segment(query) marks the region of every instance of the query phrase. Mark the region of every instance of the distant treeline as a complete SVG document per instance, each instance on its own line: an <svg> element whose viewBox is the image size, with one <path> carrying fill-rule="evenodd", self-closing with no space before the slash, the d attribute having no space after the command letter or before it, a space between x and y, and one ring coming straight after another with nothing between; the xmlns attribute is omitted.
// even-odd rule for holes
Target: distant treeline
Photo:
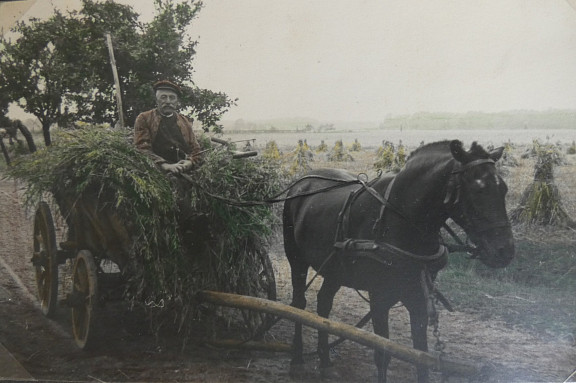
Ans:
<svg viewBox="0 0 576 383"><path fill-rule="evenodd" d="M279 133L289 131L321 132L336 131L351 131L381 129L391 129L395 130L408 129L429 129L433 130L456 129L576 129L576 110L522 111L524 110L493 113L479 112L457 113L436 113L422 112L406 115L388 115L381 121L322 121L304 118L261 120L252 121L240 119L235 121L222 121L226 131L275 131Z"/></svg>
<svg viewBox="0 0 576 383"><path fill-rule="evenodd" d="M474 112L462 113L429 113L423 112L409 115L393 116L387 117L379 126L380 129L576 129L576 110L552 110L548 111L510 111L495 113Z"/></svg>

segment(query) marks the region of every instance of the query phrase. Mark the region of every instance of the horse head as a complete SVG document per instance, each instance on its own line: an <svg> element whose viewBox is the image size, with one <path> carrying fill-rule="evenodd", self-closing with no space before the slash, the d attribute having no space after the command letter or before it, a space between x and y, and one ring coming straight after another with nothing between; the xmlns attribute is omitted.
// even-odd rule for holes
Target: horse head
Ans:
<svg viewBox="0 0 576 383"><path fill-rule="evenodd" d="M515 249L513 236L505 205L505 197L508 189L504 181L498 173L495 164L503 155L503 147L488 152L475 142L468 151L464 150L461 142L453 139L450 143L450 150L456 162L449 179L446 196L444 202L448 207L450 217L464 229L476 247L474 255L489 267L498 268L507 266L514 257Z"/></svg>

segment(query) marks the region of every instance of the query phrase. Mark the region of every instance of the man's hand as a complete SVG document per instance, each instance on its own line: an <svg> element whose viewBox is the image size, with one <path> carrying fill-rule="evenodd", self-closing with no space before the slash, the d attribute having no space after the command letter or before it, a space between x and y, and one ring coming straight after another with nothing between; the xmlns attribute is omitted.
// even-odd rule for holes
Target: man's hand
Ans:
<svg viewBox="0 0 576 383"><path fill-rule="evenodd" d="M193 164L192 161L188 160L182 160L177 163L173 164L171 164L165 163L161 164L161 168L166 172L174 174L178 174L188 170L192 168Z"/></svg>

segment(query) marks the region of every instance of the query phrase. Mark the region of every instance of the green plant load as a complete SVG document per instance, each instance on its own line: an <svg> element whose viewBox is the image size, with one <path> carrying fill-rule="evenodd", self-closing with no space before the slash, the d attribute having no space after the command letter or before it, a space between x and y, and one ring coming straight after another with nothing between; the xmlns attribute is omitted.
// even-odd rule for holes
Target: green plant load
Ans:
<svg viewBox="0 0 576 383"><path fill-rule="evenodd" d="M136 150L127 131L111 131L97 126L69 132L60 132L51 146L16 161L9 171L9 176L27 182L26 202L32 206L48 195L52 197L66 219L71 207L82 203L95 207L99 214L112 215L121 221L128 234L129 241L121 246L126 252L115 255L127 280L126 293L128 298L149 308L157 324L166 323L166 315L172 318L181 330L189 331L190 319L197 319L200 312L194 298L196 292L203 289L212 289L249 295L267 295L261 290L269 288L261 279L262 264L267 258L266 250L267 240L277 222L270 205L262 204L234 204L239 201L262 201L280 190L281 184L276 167L264 159L233 159L229 151L212 147L208 138L200 141L205 150L201 164L187 175L186 179L170 179L145 155ZM96 219L92 224L97 227L99 223ZM106 259L105 254L96 254ZM185 193L176 191L185 189Z"/></svg>

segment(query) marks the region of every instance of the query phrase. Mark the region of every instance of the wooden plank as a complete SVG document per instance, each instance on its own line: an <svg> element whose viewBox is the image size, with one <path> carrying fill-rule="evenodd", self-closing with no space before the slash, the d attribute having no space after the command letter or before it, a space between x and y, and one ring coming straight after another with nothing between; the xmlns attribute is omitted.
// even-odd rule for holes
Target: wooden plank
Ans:
<svg viewBox="0 0 576 383"><path fill-rule="evenodd" d="M108 48L110 63L112 70L114 80L115 90L115 94L117 105L118 110L119 124L121 128L125 127L125 121L124 117L122 100L120 83L117 68L113 47L112 38L110 33L105 33L107 49Z"/></svg>
<svg viewBox="0 0 576 383"><path fill-rule="evenodd" d="M356 327L320 317L312 313L279 303L260 298L210 291L203 291L198 294L199 300L223 306L259 311L279 316L356 342L372 348L388 352L394 357L410 363L429 367L452 375L469 376L478 375L482 367L475 363L442 357L401 345L368 331L356 328Z"/></svg>

